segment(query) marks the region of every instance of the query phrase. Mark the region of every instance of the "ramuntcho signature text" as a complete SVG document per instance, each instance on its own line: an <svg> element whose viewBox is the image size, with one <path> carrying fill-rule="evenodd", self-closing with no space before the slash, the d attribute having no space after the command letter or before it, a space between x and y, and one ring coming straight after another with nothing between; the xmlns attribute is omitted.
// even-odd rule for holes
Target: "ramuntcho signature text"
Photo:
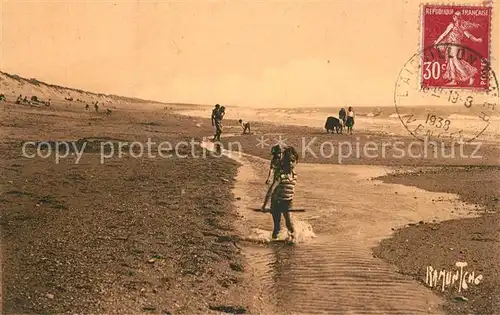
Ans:
<svg viewBox="0 0 500 315"><path fill-rule="evenodd" d="M425 283L430 287L436 287L441 286L441 290L444 291L446 287L451 287L458 284L458 292L468 289L468 284L472 284L477 285L483 280L483 276L480 274L476 276L474 271L469 272L463 269L468 265L467 262L456 262L455 266L459 268L459 270L443 270L439 271L431 266L426 267L426 278Z"/></svg>

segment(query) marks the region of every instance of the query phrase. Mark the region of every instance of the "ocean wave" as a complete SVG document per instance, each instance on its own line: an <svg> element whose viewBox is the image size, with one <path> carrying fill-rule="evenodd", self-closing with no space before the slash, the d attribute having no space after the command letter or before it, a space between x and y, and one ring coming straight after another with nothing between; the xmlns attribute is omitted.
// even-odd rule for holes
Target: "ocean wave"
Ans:
<svg viewBox="0 0 500 315"><path fill-rule="evenodd" d="M447 118L451 120L451 119L464 120L469 120L477 118L475 117L477 116L468 115L456 114L452 114L447 117Z"/></svg>
<svg viewBox="0 0 500 315"><path fill-rule="evenodd" d="M452 114L448 116L447 119L452 120L454 119L459 120L474 120L478 119L478 116L476 115L468 115L456 114ZM500 121L500 116L490 116L490 121L492 120L496 121Z"/></svg>

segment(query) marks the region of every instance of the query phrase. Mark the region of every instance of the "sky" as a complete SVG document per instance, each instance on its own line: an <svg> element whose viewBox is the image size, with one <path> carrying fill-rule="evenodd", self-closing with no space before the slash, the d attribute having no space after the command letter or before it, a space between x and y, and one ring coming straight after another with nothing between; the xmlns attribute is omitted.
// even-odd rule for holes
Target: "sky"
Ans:
<svg viewBox="0 0 500 315"><path fill-rule="evenodd" d="M73 1L15 0L1 0L0 67L2 71L51 83L93 91L170 102L213 104L217 103L252 107L353 105L384 106L393 104L394 86L402 66L419 50L419 1L387 0L281 1L103 1L77 0ZM498 13L494 18L492 57L499 51Z"/></svg>

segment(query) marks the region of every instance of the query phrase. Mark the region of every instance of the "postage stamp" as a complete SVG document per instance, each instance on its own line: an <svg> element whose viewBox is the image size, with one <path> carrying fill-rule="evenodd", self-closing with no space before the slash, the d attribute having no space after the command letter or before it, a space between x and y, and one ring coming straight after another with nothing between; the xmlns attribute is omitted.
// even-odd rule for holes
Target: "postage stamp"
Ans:
<svg viewBox="0 0 500 315"><path fill-rule="evenodd" d="M442 5L427 4L422 6L421 15L421 49L430 52L423 57L421 68L421 84L425 87L441 87L465 89L480 89L485 90L489 89L489 81L487 75L490 62L491 26L492 8L487 6ZM436 49L430 50L431 46Z"/></svg>
<svg viewBox="0 0 500 315"><path fill-rule="evenodd" d="M500 100L498 80L490 64L491 26L492 6L434 5L421 5L421 48L404 65L397 78L394 93L394 103L399 119L410 134L421 141L432 138L457 142L472 142L482 135L486 139L495 135L500 128Z"/></svg>

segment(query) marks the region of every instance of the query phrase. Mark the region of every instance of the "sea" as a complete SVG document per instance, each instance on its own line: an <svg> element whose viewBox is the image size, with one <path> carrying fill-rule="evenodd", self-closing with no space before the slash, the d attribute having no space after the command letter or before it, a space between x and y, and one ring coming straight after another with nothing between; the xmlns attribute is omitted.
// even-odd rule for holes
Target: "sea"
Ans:
<svg viewBox="0 0 500 315"><path fill-rule="evenodd" d="M482 108L478 106L474 108L467 108L463 106L451 106L425 107L421 106L398 108L394 106L383 106L379 107L354 107L355 117L354 131L397 136L408 135L411 131L416 135L421 135L428 130L436 136L439 132L445 137L449 134L461 134L465 140L474 138L474 141L483 141L500 143L500 114L498 108ZM241 119L245 121L271 123L283 125L292 125L314 127L324 129L326 118L330 116L338 117L339 108L326 107L290 108L249 108L227 106L225 118L233 120ZM210 118L212 107L206 106L197 106L180 110L179 113L184 115ZM421 123L425 128L416 129Z"/></svg>

